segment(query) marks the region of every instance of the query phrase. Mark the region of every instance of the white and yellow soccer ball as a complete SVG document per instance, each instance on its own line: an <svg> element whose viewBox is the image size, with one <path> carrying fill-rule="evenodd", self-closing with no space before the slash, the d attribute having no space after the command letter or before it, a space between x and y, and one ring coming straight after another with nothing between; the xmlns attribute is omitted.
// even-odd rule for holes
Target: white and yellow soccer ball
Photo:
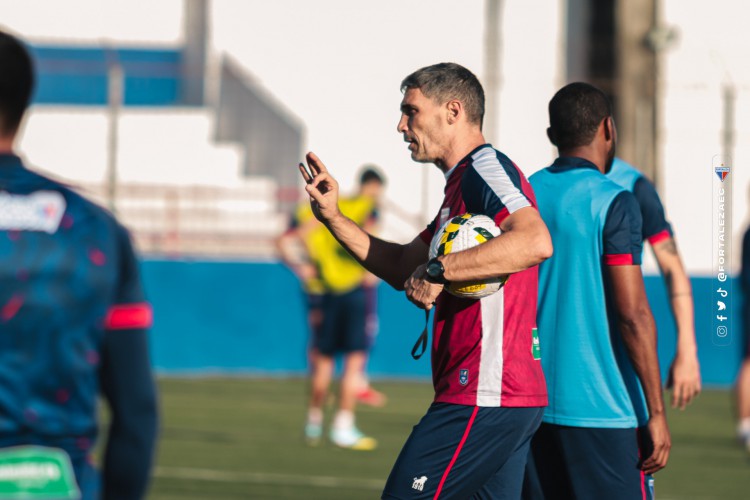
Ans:
<svg viewBox="0 0 750 500"><path fill-rule="evenodd" d="M478 214L465 213L451 218L436 233L431 241L429 254L430 258L462 251L480 245L501 234L501 230L490 217ZM490 295L498 291L508 279L507 275L474 282L453 282L446 285L445 289L454 296L464 298L479 299Z"/></svg>

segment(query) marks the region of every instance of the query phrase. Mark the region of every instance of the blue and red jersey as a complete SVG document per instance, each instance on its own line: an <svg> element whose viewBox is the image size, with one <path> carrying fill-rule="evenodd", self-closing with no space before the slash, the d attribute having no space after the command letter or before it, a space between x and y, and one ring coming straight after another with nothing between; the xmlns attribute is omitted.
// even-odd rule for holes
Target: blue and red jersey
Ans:
<svg viewBox="0 0 750 500"><path fill-rule="evenodd" d="M105 459L105 490L117 487L117 493L130 492L137 498L145 489L156 432L156 397L148 356L146 335L152 319L151 309L144 296L136 260L128 233L109 213L59 183L26 169L16 155L0 154L0 446L39 444L65 449L75 465L87 457L97 437L97 399L103 393L111 406L112 422Z"/></svg>
<svg viewBox="0 0 750 500"><path fill-rule="evenodd" d="M606 174L608 178L635 195L640 209L642 220L642 239L653 245L673 236L672 228L665 215L665 210L653 184L637 169L619 158L615 158L610 171Z"/></svg>
<svg viewBox="0 0 750 500"><path fill-rule="evenodd" d="M547 404L547 394L540 361L534 357L532 347L534 330L536 326L537 266L512 274L501 290L480 300L459 298L444 292L437 298L432 351L432 364L435 401L466 405L520 407L543 406ZM436 231L450 218L467 212L489 216L499 225L511 214L521 209L536 206L533 191L523 174L509 158L488 144L477 148L460 161L446 175L445 197L437 216L419 236L428 246Z"/></svg>

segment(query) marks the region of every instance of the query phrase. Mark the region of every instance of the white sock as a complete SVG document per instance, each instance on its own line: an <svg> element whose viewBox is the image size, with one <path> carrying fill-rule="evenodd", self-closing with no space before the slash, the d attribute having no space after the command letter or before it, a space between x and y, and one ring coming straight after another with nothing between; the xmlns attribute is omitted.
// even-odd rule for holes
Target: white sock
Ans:
<svg viewBox="0 0 750 500"><path fill-rule="evenodd" d="M354 425L354 413L349 410L339 410L335 416L333 424L333 428L339 430L351 429Z"/></svg>
<svg viewBox="0 0 750 500"><path fill-rule="evenodd" d="M741 419L738 425L738 433L739 433L745 436L750 436L750 417L746 417L742 419Z"/></svg>
<svg viewBox="0 0 750 500"><path fill-rule="evenodd" d="M308 408L307 423L311 425L321 426L323 422L323 412L321 408Z"/></svg>

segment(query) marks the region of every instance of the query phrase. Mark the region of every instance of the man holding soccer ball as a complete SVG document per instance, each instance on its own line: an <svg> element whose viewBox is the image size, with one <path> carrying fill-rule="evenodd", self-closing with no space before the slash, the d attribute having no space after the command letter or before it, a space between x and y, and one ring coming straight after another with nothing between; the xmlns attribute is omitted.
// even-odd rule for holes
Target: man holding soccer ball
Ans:
<svg viewBox="0 0 750 500"><path fill-rule="evenodd" d="M397 130L408 144L413 161L435 164L446 176L445 198L438 214L429 226L408 245L386 242L367 233L338 210L339 185L315 153L307 153L307 167L299 165L315 214L347 250L371 272L406 294L409 300L422 309L436 308L432 357L434 401L405 444L387 482L382 498L473 498L511 499L520 497L522 476L531 437L538 427L548 397L537 349L533 349L536 333L537 265L553 254L549 232L536 209L534 195L523 174L510 159L485 142L482 132L485 93L476 77L465 68L453 63L443 63L419 69L401 82L404 94ZM435 233L451 218L466 213L485 215L493 219L503 233L481 245L428 260L429 245ZM511 275L499 292L476 300L441 293L447 283L476 281Z"/></svg>

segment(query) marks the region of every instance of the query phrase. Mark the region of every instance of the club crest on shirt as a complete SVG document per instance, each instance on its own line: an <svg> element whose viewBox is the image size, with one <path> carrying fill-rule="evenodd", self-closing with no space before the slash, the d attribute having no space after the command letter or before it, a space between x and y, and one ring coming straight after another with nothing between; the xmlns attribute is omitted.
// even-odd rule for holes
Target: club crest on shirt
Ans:
<svg viewBox="0 0 750 500"><path fill-rule="evenodd" d="M62 194L56 191L39 191L26 195L17 195L0 191L0 230L19 231L39 231L54 234L57 230L66 208L66 203Z"/></svg>
<svg viewBox="0 0 750 500"><path fill-rule="evenodd" d="M459 372L459 383L464 386L467 385L469 378L469 370L467 369L461 369Z"/></svg>

